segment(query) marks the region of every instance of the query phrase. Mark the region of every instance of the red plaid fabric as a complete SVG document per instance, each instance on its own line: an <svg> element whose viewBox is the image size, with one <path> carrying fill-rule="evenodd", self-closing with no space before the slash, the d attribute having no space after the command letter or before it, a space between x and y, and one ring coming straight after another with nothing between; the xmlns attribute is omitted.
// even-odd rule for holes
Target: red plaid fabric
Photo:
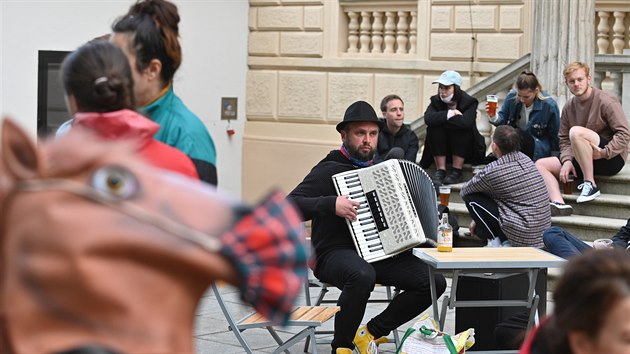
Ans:
<svg viewBox="0 0 630 354"><path fill-rule="evenodd" d="M307 275L307 249L305 245L305 229L297 211L281 192L274 192L251 211L239 220L231 230L222 236L223 247L220 252L233 263L243 278L240 288L242 300L254 306L257 311L274 323L285 324L288 320L296 298Z"/></svg>

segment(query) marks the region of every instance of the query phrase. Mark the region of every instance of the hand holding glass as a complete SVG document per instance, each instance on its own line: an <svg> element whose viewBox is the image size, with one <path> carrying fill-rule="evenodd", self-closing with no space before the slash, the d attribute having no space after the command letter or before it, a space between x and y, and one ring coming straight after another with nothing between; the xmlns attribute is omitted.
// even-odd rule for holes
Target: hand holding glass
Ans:
<svg viewBox="0 0 630 354"><path fill-rule="evenodd" d="M493 117L496 115L496 111L498 103L498 96L496 95L487 95L487 100L486 98L487 103L486 107L486 111L489 117Z"/></svg>

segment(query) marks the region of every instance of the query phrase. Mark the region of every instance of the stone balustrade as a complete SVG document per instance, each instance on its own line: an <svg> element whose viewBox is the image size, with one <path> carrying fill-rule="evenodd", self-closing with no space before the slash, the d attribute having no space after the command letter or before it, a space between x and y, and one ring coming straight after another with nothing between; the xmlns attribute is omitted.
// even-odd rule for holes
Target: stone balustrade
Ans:
<svg viewBox="0 0 630 354"><path fill-rule="evenodd" d="M630 49L630 2L625 2L613 5L604 6L604 3L609 3L604 1L596 3L596 13L597 25L596 29L597 37L596 41L597 49L597 54L623 54L625 49Z"/></svg>
<svg viewBox="0 0 630 354"><path fill-rule="evenodd" d="M391 9L390 11L370 10L361 10L355 6L344 10L347 22L347 53L359 53L412 54L416 53L417 37L417 12L408 6Z"/></svg>
<svg viewBox="0 0 630 354"><path fill-rule="evenodd" d="M417 0L411 1L398 1L392 5L370 6L371 1L355 2L347 2L343 7L344 18L341 24L347 34L346 53L358 53L362 55L369 55L378 53L393 54L415 54L417 50L418 26ZM596 2L596 37L597 54L623 54L624 49L630 49L630 1L602 0Z"/></svg>

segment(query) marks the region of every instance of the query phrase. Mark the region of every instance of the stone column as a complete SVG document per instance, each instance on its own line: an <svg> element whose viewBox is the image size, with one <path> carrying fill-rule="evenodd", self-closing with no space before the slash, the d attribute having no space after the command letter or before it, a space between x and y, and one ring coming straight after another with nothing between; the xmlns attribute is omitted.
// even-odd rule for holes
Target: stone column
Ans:
<svg viewBox="0 0 630 354"><path fill-rule="evenodd" d="M595 46L595 0L538 0L533 2L533 28L531 61L530 68L539 78L545 90L557 99L559 106L562 107L571 94L566 87L562 73L567 64L577 60L587 63L591 68L591 76L594 62Z"/></svg>

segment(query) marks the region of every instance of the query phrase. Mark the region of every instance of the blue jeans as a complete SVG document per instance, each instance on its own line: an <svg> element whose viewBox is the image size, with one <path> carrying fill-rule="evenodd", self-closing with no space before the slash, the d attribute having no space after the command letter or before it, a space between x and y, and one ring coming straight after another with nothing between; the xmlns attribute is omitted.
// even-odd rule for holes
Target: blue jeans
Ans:
<svg viewBox="0 0 630 354"><path fill-rule="evenodd" d="M570 258L592 248L592 247L560 227L556 226L552 226L544 231L543 236L543 241L548 251L553 254L566 259Z"/></svg>

